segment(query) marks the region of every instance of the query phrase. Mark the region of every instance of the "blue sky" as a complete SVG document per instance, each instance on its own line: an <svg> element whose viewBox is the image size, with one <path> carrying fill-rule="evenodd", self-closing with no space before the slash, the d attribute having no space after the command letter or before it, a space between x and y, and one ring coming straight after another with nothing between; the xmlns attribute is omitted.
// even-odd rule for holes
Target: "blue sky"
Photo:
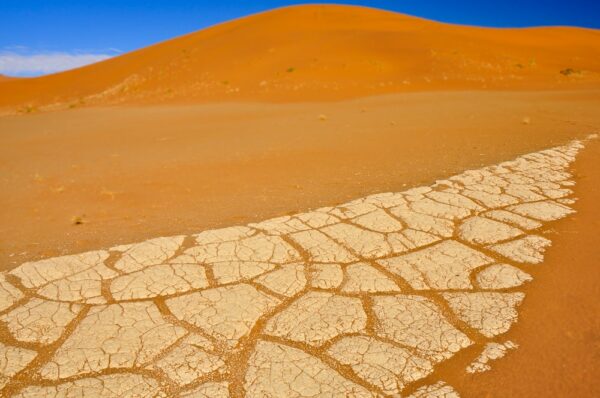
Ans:
<svg viewBox="0 0 600 398"><path fill-rule="evenodd" d="M104 0L100 1L46 0L0 0L0 73L21 76L37 75L78 66L129 51L231 19L284 5L309 3L311 1L241 0L196 1L174 0ZM388 0L358 1L348 0L341 2L332 1L328 3L354 4L386 9L446 22L484 26L511 27L550 25L565 25L600 28L600 0L545 0L463 1L441 0Z"/></svg>

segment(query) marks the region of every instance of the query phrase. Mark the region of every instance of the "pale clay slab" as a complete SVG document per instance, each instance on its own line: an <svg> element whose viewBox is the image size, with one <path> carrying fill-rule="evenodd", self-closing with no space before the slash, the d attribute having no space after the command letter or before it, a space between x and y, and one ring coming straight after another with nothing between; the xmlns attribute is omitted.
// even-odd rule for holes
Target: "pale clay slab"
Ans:
<svg viewBox="0 0 600 398"><path fill-rule="evenodd" d="M25 263L7 273L0 274L0 320L9 341L0 343L0 395L23 398L96 397L140 397L223 398L241 393L248 397L363 397L404 396L404 390L425 377L435 378L436 366L467 347L477 345L481 351L466 371L479 373L516 346L510 342L500 344L489 340L510 331L525 295L518 290L533 277L520 268L523 263L540 264L551 241L543 235L544 225L572 214L574 183L569 167L583 144L577 140L566 145L522 156L514 160L464 173L403 192L375 194L346 203L250 224L205 231L191 236L164 237L107 249ZM413 390L411 398L458 397L458 393L442 380ZM37 355L47 347L56 347L46 357Z"/></svg>

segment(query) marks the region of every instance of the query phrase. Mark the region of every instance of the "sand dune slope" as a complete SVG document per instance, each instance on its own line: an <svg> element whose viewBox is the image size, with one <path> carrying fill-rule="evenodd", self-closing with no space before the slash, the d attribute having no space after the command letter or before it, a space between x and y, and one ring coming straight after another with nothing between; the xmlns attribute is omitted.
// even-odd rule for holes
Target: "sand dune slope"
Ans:
<svg viewBox="0 0 600 398"><path fill-rule="evenodd" d="M225 23L83 68L40 78L5 81L0 87L0 108L32 111L46 107L67 108L89 104L236 101L278 101L331 100L402 91L499 88L503 89L575 88L600 86L600 32L586 29L557 27L520 29L493 29L449 25L370 8L343 6L297 6L274 10Z"/></svg>

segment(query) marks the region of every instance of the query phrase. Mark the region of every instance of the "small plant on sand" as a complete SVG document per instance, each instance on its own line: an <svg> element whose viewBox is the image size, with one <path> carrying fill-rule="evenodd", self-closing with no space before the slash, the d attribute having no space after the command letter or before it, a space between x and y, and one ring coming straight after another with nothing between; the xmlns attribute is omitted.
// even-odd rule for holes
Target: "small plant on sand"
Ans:
<svg viewBox="0 0 600 398"><path fill-rule="evenodd" d="M17 111L20 113L28 114L33 113L37 110L37 108L31 105L27 105Z"/></svg>
<svg viewBox="0 0 600 398"><path fill-rule="evenodd" d="M562 70L561 69L560 73L565 76L567 76L575 74L580 74L580 71L571 68L567 68Z"/></svg>
<svg viewBox="0 0 600 398"><path fill-rule="evenodd" d="M79 106L83 106L85 104L85 100L83 98L79 98L76 102L69 104L68 108L71 109L75 108Z"/></svg>
<svg viewBox="0 0 600 398"><path fill-rule="evenodd" d="M287 72L290 73L295 71L295 68L293 67L291 67L287 69Z"/></svg>
<svg viewBox="0 0 600 398"><path fill-rule="evenodd" d="M73 225L81 225L85 223L86 222L85 217L85 215L81 215L79 216L73 216L71 220Z"/></svg>

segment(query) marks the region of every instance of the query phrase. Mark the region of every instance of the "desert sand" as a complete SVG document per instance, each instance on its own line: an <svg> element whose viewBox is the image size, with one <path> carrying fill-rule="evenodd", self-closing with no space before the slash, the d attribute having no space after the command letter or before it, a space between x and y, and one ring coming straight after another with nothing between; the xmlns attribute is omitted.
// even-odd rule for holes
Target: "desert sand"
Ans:
<svg viewBox="0 0 600 398"><path fill-rule="evenodd" d="M6 314L0 319L7 325L3 339L12 345L0 347L8 356L4 394L22 397L81 391L87 395L175 396L262 397L356 396L361 397L400 396L415 397L458 396L442 376L444 364L467 351L478 353L466 368L467 375L491 370L491 364L519 346L504 336L518 320L525 288L534 278L527 272L543 263L546 250L552 245L547 224L573 215L575 181L568 169L587 143L587 138L535 153L397 193L378 193L343 204L239 226L204 231L198 234L156 238L141 242L22 264L9 273L0 274ZM35 382L35 374L56 385L51 387ZM41 344L41 353L27 348L27 343Z"/></svg>
<svg viewBox="0 0 600 398"><path fill-rule="evenodd" d="M594 30L573 28L492 29L449 25L371 8L342 6L302 6L282 8L225 23L80 69L34 79L19 79L0 86L0 108L6 112L29 112L41 109L63 109L94 104L212 102L217 101L267 101L274 102L339 100L370 95L415 91L490 89L562 89L600 87L600 33Z"/></svg>
<svg viewBox="0 0 600 398"><path fill-rule="evenodd" d="M452 232L456 240L498 261L507 262L533 277L533 281L506 288L480 285L475 272L467 278L478 290L527 295L516 316L507 318L509 333L487 341L447 306L441 314L474 343L444 361L436 356L421 358L435 364L435 372L421 378L406 373L397 380L418 379L403 391L406 395L442 380L464 396L596 396L600 390L596 375L598 294L597 203L600 180L599 143L585 138L600 131L600 32L574 28L490 29L449 25L367 8L328 6L284 8L233 21L83 68L40 78L12 79L0 82L0 207L0 268L19 277L6 277L25 295L52 301L48 288L22 282L31 277L23 263L85 252L111 248L110 270L141 284L145 275L114 267L118 257L129 249L125 245L162 236L189 236L175 251L178 256L192 247L189 235L208 230L260 222L385 192L402 192L414 187L430 187L438 180L579 140L586 145L564 172L573 173L575 203L560 204L578 212L559 220L544 220L535 234L553 242L538 265L524 265L507 252L495 252ZM18 299L4 310L0 341L19 348L24 371L7 383L10 393L30 385L32 395L40 393L30 377L43 370L47 384L61 384L56 369L43 361L57 361L66 366L69 380L90 378L84 365L64 362L63 344L75 353L86 336L74 329L105 301L114 304L131 299L110 276L101 285L99 302L73 297L65 301L86 307L84 314L71 305L65 316L70 326L53 328L57 341L35 341L35 324L24 332L5 326L28 299ZM181 381L181 375L165 376L170 356L161 354L163 370L144 371L149 380L113 379L114 369L94 369L113 383L152 389L152 377L168 380L167 393L205 388ZM251 384L260 389L261 373L257 369L250 384L247 377L248 360L239 366L226 361L227 378L213 368L200 381L231 382L234 397ZM519 344L519 350L507 350L507 358L489 363L493 371L475 375L465 372L487 342L504 343L509 340ZM140 307L156 308L164 315L173 311L175 322L160 325L175 332L194 323L169 302L168 297L138 297ZM267 309L271 300L286 300L278 281L265 288L268 269L250 282ZM307 342L271 331L260 355L273 355L273 345L296 340L295 346L320 357ZM346 367L335 370L356 386L378 386ZM185 288L185 294L197 295L204 289L223 289L212 274L206 285ZM391 279L403 293L415 292L409 277ZM360 287L343 294L369 301ZM242 339L242 347L256 345L259 333ZM30 349L40 350L41 356L25 361ZM210 338L220 340L218 328L207 331ZM208 387L214 396L224 386L213 384ZM228 358L232 353L220 345L216 351ZM292 298L311 293L301 286ZM344 287L334 286L329 294L341 294ZM154 365L155 353L141 353ZM339 344L338 362L343 360L343 344ZM69 286L67 276L54 284ZM417 292L430 299L437 294ZM300 355L289 348L285 355ZM187 350L193 343L173 349Z"/></svg>

